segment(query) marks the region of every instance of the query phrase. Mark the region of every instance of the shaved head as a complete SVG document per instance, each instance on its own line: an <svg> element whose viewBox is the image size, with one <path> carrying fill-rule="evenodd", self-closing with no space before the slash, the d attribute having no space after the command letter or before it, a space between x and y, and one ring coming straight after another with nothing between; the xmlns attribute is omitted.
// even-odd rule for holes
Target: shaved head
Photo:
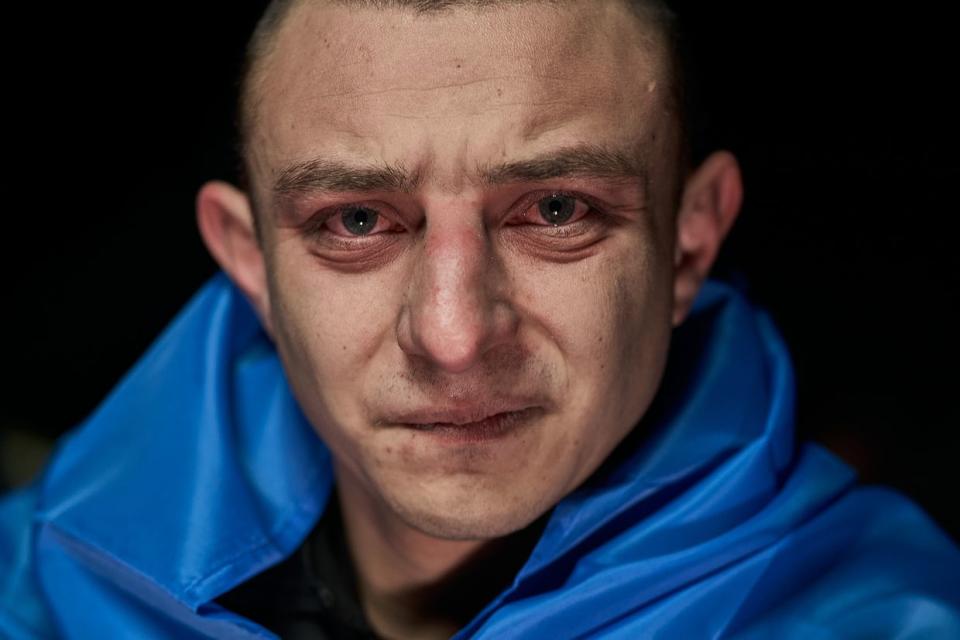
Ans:
<svg viewBox="0 0 960 640"><path fill-rule="evenodd" d="M248 177L249 142L256 122L263 73L284 21L294 8L305 3L322 3L367 9L403 9L418 14L433 14L463 8L481 11L509 5L532 3L561 7L574 4L577 0L272 0L261 17L248 43L240 84L237 124L238 130L238 149L241 160L241 182L246 184ZM686 165L689 143L686 139L684 81L683 70L678 51L678 33L675 16L663 0L609 0L628 6L642 23L652 28L651 33L659 40L658 44L666 53L664 60L668 67L666 76L671 82L669 94L673 102L671 108L676 114L680 132L683 160L682 165Z"/></svg>

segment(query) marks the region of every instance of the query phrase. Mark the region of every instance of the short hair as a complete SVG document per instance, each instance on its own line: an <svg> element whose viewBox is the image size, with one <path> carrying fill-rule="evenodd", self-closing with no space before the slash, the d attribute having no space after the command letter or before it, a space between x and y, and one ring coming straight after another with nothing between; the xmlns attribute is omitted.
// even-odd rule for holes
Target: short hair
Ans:
<svg viewBox="0 0 960 640"><path fill-rule="evenodd" d="M249 192L249 141L254 119L256 84L261 62L268 56L275 43L278 32L290 10L299 3L311 0L271 0L257 24L248 42L238 85L237 111L235 121L240 185ZM667 52L668 76L671 80L670 94L680 132L680 166L684 168L689 165L690 149L687 121L687 99L685 66L680 46L681 40L676 16L664 0L618 0L634 11L638 18L653 26L663 37ZM501 5L535 3L561 5L571 0L322 0L329 3L347 6L387 9L395 8L411 10L419 14L437 13L461 7L481 8Z"/></svg>

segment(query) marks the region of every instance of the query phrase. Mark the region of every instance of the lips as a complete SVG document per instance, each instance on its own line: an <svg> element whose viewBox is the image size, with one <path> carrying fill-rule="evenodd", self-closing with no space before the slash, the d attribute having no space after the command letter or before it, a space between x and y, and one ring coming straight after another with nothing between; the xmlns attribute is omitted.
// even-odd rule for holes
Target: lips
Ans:
<svg viewBox="0 0 960 640"><path fill-rule="evenodd" d="M432 408L399 414L390 418L389 425L407 428L423 434L458 443L485 441L502 437L528 424L543 413L542 408L527 402L500 402L439 409Z"/></svg>
<svg viewBox="0 0 960 640"><path fill-rule="evenodd" d="M381 422L385 424L400 425L416 427L428 427L432 425L465 426L482 422L490 418L503 414L510 414L522 412L535 407L538 403L530 401L517 399L518 400L502 400L441 408L433 407L393 414Z"/></svg>

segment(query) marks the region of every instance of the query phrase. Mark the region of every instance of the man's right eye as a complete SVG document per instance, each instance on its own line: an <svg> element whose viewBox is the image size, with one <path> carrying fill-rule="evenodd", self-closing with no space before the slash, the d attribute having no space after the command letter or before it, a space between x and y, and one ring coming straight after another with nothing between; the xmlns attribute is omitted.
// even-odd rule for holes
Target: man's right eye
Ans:
<svg viewBox="0 0 960 640"><path fill-rule="evenodd" d="M326 218L322 226L324 230L337 236L357 238L392 231L397 226L388 219L380 214L377 210L365 205L352 205L342 208Z"/></svg>
<svg viewBox="0 0 960 640"><path fill-rule="evenodd" d="M341 213L341 222L344 228L354 235L361 236L367 235L375 228L380 215L375 211L366 207L350 207Z"/></svg>

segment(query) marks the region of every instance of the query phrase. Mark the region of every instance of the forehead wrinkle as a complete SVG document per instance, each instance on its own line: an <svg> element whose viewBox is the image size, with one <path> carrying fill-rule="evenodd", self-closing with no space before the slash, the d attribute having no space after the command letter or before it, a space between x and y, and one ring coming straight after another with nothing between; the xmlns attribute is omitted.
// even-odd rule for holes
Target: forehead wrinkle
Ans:
<svg viewBox="0 0 960 640"><path fill-rule="evenodd" d="M574 116L588 106L581 100L542 98L520 103L516 102L505 106L516 106L525 108L518 134L522 142L533 142L544 135L561 128Z"/></svg>
<svg viewBox="0 0 960 640"><path fill-rule="evenodd" d="M580 68L579 62L585 59L607 58L614 53L609 43L597 43L590 33L602 28L609 31L615 27L605 24L613 19L608 6L606 11L580 11L577 19L551 23L552 29L561 29L549 39L555 43L544 50L544 42L530 42L523 38L511 43L508 69L514 69L514 73L496 74L483 78L464 78L459 65L447 65L436 57L437 51L433 47L422 48L426 58L420 63L429 64L435 72L444 71L440 75L391 73L387 77L387 86L371 87L366 73L350 73L353 67L369 67L384 64L392 65L397 62L396 47L390 43L397 38L379 37L376 45L360 46L362 53L356 61L345 61L354 51L354 41L329 29L331 17L323 18L319 12L309 12L292 20L286 20L282 30L286 38L277 37L277 46L271 57L303 57L304 51L290 52L293 46L307 47L318 57L327 57L330 64L324 78L316 78L327 90L310 97L323 100L351 96L370 97L395 93L416 93L468 87L479 83L528 79L532 78L559 84L570 83L569 74L551 75L548 60L564 60L562 67L570 71ZM408 16L399 22L422 37L423 25L459 18L465 12L453 11L435 16ZM564 11L558 11L559 7L548 1L543 7L553 6L548 13L560 16L570 13L577 4L573 3ZM476 54L467 43L460 53L463 60L470 60ZM336 55L320 44L329 42L341 46ZM374 26L379 36L392 35L381 26ZM355 20L360 11L356 7L353 12L347 12L347 19ZM491 11L490 16L504 21L508 17ZM301 10L306 10L312 3L302 3ZM517 9L527 2L517 2ZM624 11L617 2L614 7ZM611 66L610 73L616 75Z"/></svg>
<svg viewBox="0 0 960 640"><path fill-rule="evenodd" d="M533 78L543 81L565 82L567 78L547 75L527 74L503 74L501 75L493 75L467 80L458 80L422 78L419 84L409 84L398 82L389 86L375 89L367 88L367 84L362 84L343 90L319 94L315 97L322 99L326 99L351 96L359 96L366 97L396 93L420 93L440 91L450 89L462 89L486 83L493 83L501 81L527 80Z"/></svg>
<svg viewBox="0 0 960 640"><path fill-rule="evenodd" d="M518 139L524 143L548 133L563 129L567 121L585 121L591 125L598 125L592 117L596 107L589 97L603 95L602 100L620 111L617 120L622 119L630 103L635 105L630 110L641 113L647 110L649 94L623 96L619 90L610 90L609 84L622 75L623 53L628 50L634 53L645 52L646 47L633 41L626 49L617 49L618 54L591 38L581 37L602 22L600 16L587 13L587 19L563 25L563 55L557 56L566 61L557 68L565 70L558 74L551 73L555 67L545 66L544 55L531 55L519 42L520 50L514 57L526 61L523 74L499 72L482 68L480 78L466 65L461 73L459 65L440 66L447 72L427 78L413 76L405 83L403 74L386 73L379 87L366 82L352 86L348 78L327 77L333 70L346 71L344 65L330 62L308 70L307 82L302 76L303 70L295 74L293 67L271 77L279 86L265 95L290 96L289 87L315 86L320 90L294 96L300 100L273 106L270 110L276 140L272 148L285 149L282 155L297 155L297 148L305 140L304 125L310 126L311 120L328 118L323 127L325 133L347 129L360 117L359 125L369 120L379 127L389 118L414 120L463 118L475 114L462 111L451 112L446 104L444 113L430 113L430 109L423 109L423 100L414 100L419 110L413 113L395 112L396 102L356 103L345 103L344 99L357 100L361 98L404 96L415 97L441 89L454 92L457 107L461 102L478 104L464 88L478 89L489 86L492 94L496 88L490 82L503 83L504 95L490 96L486 108L476 115L481 115L496 108L514 108L513 123L509 137L514 137L526 127L526 134ZM413 190L419 185L419 181L401 180L395 175L388 179L384 176L355 176L351 178L357 182L363 177L367 184L392 190ZM400 60L391 49L371 58L359 60L357 64L347 63L352 78L356 67L382 60L395 61ZM638 64L635 55L630 55L636 76L646 79L657 66L648 64ZM322 50L315 36L306 40L317 54L316 58L326 57L330 54ZM520 79L538 80L519 91L511 91ZM589 65L589 70L581 65L583 58L596 59L599 65ZM351 130L350 136L356 138L371 137ZM471 173L469 163L461 174L464 178ZM306 181L308 187L316 188L324 185ZM279 53L297 43L291 40ZM639 60L645 62L651 59L643 54ZM312 110L301 113L308 103ZM329 31L320 31L325 36L333 36ZM448 17L455 18L460 12L454 12ZM288 191L291 185L280 185ZM635 104L638 96L643 104ZM582 166L580 174L588 173ZM414 26L421 21L410 21ZM328 101L332 104L317 105ZM354 92L354 86L362 89Z"/></svg>
<svg viewBox="0 0 960 640"><path fill-rule="evenodd" d="M585 8L581 3L558 0L544 0L505 2L479 0L463 3L457 2L441 11L408 11L388 0L328 0L316 3L295 0L274 27L271 37L263 42L257 62L252 69L247 95L248 124L259 124L263 98L267 93L262 82L274 75L266 71L295 31L306 28L313 34L314 51L321 52L320 44L336 43L336 30L331 29L332 16L321 10L338 8L345 11L341 15L355 16L369 10L373 13L392 13L403 18L398 22L414 24L435 22L465 14L473 20L490 17L504 21L514 20L509 11L531 5L552 14L574 16L576 20L568 21L561 31L553 33L551 40L560 44L559 50L569 62L576 62L597 45L587 35L600 26L610 30L610 24L633 31L634 37L615 39L624 41L617 48L641 49L649 53L659 51L659 30L651 27L651 16L637 7L632 0L590 3ZM541 68L544 58L558 57L553 55L544 56L543 42L536 42L536 49L531 49L530 43L520 42L511 53L514 67L518 61L526 61L531 71ZM349 66L369 64L373 60L370 48L361 46L355 62L350 55L354 49L340 51L334 66L342 70ZM342 86L328 93L329 96L348 95L357 92L358 88ZM430 90L426 88L398 86L383 91L407 91ZM365 83L358 90L370 96ZM451 77L452 85L460 84L457 77ZM390 35L381 28L381 35ZM335 81L323 83L336 86ZM499 11L480 11L494 8Z"/></svg>

